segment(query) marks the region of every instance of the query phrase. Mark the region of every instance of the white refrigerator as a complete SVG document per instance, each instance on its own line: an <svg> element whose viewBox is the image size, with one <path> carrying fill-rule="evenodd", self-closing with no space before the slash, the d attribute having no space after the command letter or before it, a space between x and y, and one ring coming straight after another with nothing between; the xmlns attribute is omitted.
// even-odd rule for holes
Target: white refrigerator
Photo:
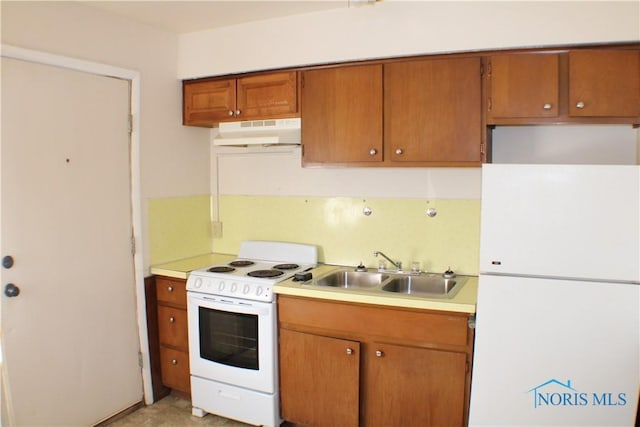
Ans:
<svg viewBox="0 0 640 427"><path fill-rule="evenodd" d="M487 164L483 166L482 182L480 267L469 421L470 426L633 426L636 418L640 381L640 166Z"/></svg>

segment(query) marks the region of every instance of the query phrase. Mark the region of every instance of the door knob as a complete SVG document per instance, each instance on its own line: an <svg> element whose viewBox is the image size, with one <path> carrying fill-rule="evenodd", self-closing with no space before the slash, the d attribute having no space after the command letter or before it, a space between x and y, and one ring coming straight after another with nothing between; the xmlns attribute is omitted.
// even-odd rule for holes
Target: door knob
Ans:
<svg viewBox="0 0 640 427"><path fill-rule="evenodd" d="M8 283L7 285L6 283L4 290L4 294L8 297L16 297L19 295L20 291L19 287L16 286L12 283Z"/></svg>
<svg viewBox="0 0 640 427"><path fill-rule="evenodd" d="M7 255L2 258L2 265L5 269L9 269L13 266L14 262L12 256Z"/></svg>

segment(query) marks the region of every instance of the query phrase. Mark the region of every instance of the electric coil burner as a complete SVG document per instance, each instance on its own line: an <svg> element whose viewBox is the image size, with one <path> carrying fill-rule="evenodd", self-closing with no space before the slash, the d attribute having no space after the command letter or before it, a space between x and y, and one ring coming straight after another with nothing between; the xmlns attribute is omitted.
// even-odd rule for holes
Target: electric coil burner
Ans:
<svg viewBox="0 0 640 427"><path fill-rule="evenodd" d="M317 250L315 246L280 242L246 241L241 244L237 259L191 272L187 282L187 303L191 383L192 413L197 416L203 416L208 412L256 425L280 426L278 383L276 301L272 290L275 285L315 266L317 262Z"/></svg>

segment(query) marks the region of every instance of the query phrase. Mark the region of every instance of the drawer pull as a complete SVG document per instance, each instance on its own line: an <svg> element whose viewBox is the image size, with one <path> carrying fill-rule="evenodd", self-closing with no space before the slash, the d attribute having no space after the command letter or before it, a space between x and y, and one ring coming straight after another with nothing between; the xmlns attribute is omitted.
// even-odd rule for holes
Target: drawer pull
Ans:
<svg viewBox="0 0 640 427"><path fill-rule="evenodd" d="M376 350L375 353L376 357L382 357L384 355L383 351L379 350Z"/></svg>
<svg viewBox="0 0 640 427"><path fill-rule="evenodd" d="M172 286L168 286L167 288L168 292L173 292L173 288Z"/></svg>
<svg viewBox="0 0 640 427"><path fill-rule="evenodd" d="M171 361L172 365L177 365L178 363L179 362L175 359L172 359Z"/></svg>
<svg viewBox="0 0 640 427"><path fill-rule="evenodd" d="M169 320L170 323L175 323L175 319L174 317L170 317Z"/></svg>
<svg viewBox="0 0 640 427"><path fill-rule="evenodd" d="M346 354L348 355L352 355L353 353L353 349L349 348L346 349Z"/></svg>

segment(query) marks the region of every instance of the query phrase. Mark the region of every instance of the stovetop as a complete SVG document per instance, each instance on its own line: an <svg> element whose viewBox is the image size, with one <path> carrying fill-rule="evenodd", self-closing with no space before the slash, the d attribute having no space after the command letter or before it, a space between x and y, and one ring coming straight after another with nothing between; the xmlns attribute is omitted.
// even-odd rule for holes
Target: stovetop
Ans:
<svg viewBox="0 0 640 427"><path fill-rule="evenodd" d="M272 289L275 284L288 279L301 272L309 270L316 266L317 260L317 250L316 246L280 242L244 241L241 246L237 259L229 262L214 265L191 272L187 281L187 291L203 293L207 294L270 302L274 299Z"/></svg>

